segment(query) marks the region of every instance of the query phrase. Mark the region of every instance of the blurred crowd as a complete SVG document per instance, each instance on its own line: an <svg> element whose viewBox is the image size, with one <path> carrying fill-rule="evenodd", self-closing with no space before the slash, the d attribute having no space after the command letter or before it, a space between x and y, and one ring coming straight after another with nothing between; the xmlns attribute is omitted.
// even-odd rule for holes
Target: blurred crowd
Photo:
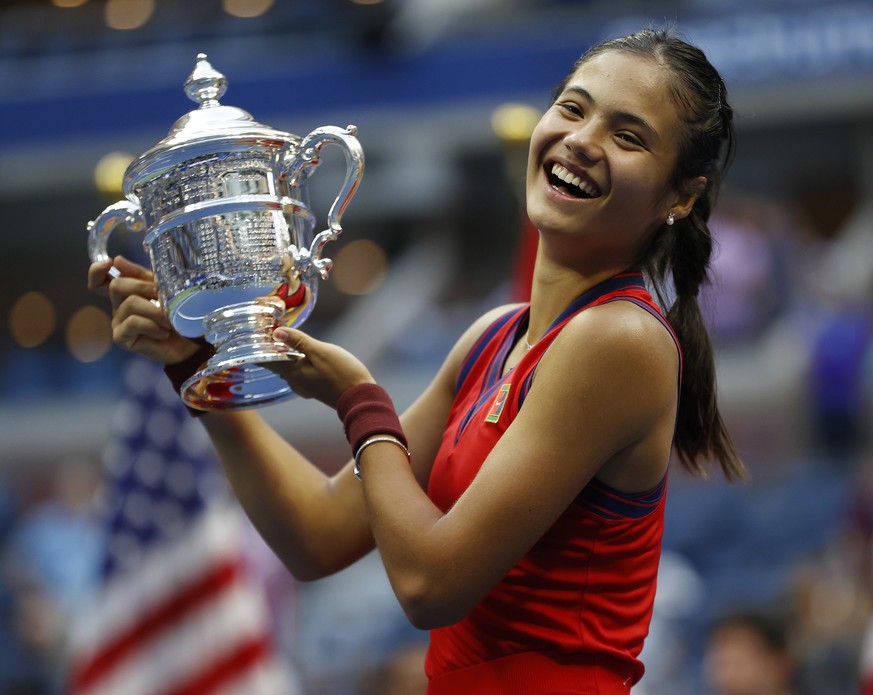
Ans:
<svg viewBox="0 0 873 695"><path fill-rule="evenodd" d="M725 417L750 470L750 481L739 484L692 480L674 471L668 505L664 556L651 634L644 652L647 674L634 695L844 695L873 692L873 448L871 444L873 377L873 209L860 203L832 230L823 230L784 204L729 193L722 199L714 226L718 247L713 277L704 302L718 353L719 382ZM101 489L100 461L60 460L44 468L3 471L0 480L0 695L47 695L63 692L60 679L70 618L97 581L102 535L97 513ZM275 566L260 575L273 578L265 590L274 593L276 632L285 659L298 671L308 693L323 695L412 695L425 689L421 666L427 636L405 625L375 554L335 577L299 587ZM445 315L479 311L476 301L455 299Z"/></svg>

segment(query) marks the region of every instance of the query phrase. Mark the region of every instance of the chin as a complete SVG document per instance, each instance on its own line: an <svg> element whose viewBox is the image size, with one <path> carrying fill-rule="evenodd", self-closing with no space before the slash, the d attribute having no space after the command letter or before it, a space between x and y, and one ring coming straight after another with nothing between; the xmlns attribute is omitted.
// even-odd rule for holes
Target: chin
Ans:
<svg viewBox="0 0 873 695"><path fill-rule="evenodd" d="M528 214L528 218L530 222L541 234L554 235L576 235L580 233L580 225L577 219L570 219L553 211L549 210L544 211L533 208Z"/></svg>
<svg viewBox="0 0 873 695"><path fill-rule="evenodd" d="M564 219L552 209L545 205L529 200L527 207L527 215L528 219L535 228L542 232L547 231L557 231L555 226L566 226L568 220Z"/></svg>

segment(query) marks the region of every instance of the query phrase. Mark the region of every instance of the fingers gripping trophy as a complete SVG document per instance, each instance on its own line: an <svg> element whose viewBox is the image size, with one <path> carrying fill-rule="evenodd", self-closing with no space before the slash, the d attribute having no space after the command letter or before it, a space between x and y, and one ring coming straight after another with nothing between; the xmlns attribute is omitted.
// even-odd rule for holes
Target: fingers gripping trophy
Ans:
<svg viewBox="0 0 873 695"><path fill-rule="evenodd" d="M299 353L272 338L274 327L301 325L316 303L318 280L327 279L332 261L321 256L324 245L341 234L341 217L363 174L364 156L354 128L319 127L303 138L258 123L244 110L218 103L228 87L226 80L201 54L184 86L187 96L200 106L177 121L167 136L129 165L122 180L125 199L107 207L88 227L90 260L108 261L107 244L112 231L122 224L131 232L143 233L162 307L176 331L185 337L206 339L216 349L213 357L181 386L181 396L188 406L203 410L224 410L264 406L294 396L289 386L268 365L298 357ZM344 182L327 215L327 228L314 236L315 220L308 202L307 181L318 165L322 146L337 145L345 154L346 172Z"/></svg>

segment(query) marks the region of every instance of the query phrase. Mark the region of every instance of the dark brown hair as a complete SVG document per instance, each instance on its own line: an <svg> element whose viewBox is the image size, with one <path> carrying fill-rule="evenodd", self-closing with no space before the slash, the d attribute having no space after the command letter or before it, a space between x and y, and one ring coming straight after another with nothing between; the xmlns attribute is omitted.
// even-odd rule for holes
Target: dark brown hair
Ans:
<svg viewBox="0 0 873 695"><path fill-rule="evenodd" d="M695 177L706 176L707 183L688 216L672 225L663 224L654 234L639 259L639 265L651 280L663 307L670 306L667 316L682 345L684 367L674 446L680 462L690 472L705 475L704 462L717 461L728 480L744 479L746 471L733 446L718 408L714 359L712 345L697 299L700 288L707 281L713 243L708 221L722 177L733 155L735 144L732 109L728 103L724 81L701 50L665 30L646 29L628 36L604 41L592 47L577 61L571 74L590 59L609 51L622 51L646 58L663 67L669 76L669 94L684 124L680 138L680 148L672 182L674 188L682 192ZM569 80L569 75L554 93L560 95Z"/></svg>

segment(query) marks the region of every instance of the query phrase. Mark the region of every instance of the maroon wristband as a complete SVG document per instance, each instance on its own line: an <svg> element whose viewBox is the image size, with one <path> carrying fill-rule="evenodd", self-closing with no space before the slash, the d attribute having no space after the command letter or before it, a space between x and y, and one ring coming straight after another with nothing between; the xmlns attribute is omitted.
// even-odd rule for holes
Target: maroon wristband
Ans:
<svg viewBox="0 0 873 695"><path fill-rule="evenodd" d="M337 403L337 413L343 424L344 430L353 452L357 452L363 442L369 437L376 434L385 434L394 436L407 447L407 441L402 429L399 418L388 393L378 384L364 383L347 389L340 397Z"/></svg>
<svg viewBox="0 0 873 695"><path fill-rule="evenodd" d="M164 372L169 379L176 393L179 394L184 383L199 370L204 363L215 354L215 348L204 340L198 340L201 346L193 355L178 363L164 366ZM186 406L190 414L194 417L198 417L204 415L206 411L193 408Z"/></svg>

